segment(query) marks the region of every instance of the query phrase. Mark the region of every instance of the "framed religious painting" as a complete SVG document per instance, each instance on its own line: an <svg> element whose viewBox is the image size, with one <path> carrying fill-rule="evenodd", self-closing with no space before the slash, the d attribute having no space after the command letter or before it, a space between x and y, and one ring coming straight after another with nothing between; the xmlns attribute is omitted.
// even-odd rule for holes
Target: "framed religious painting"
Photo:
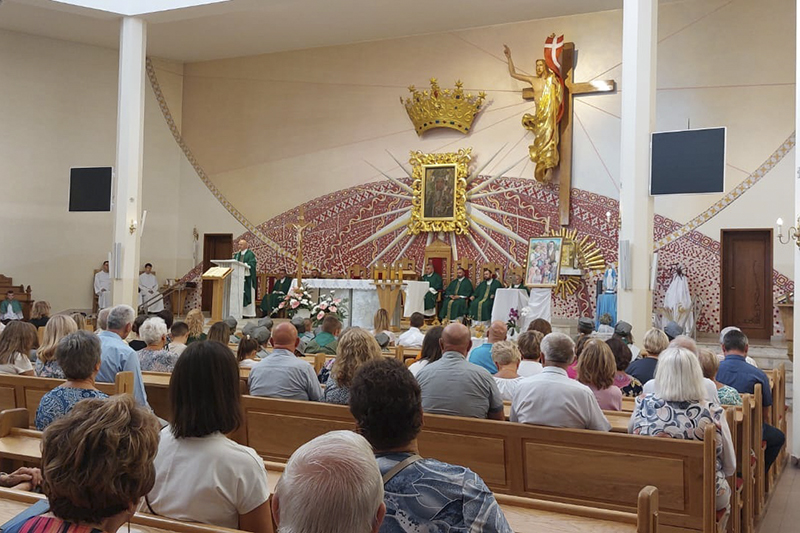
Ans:
<svg viewBox="0 0 800 533"><path fill-rule="evenodd" d="M525 278L525 287L534 288L538 287L547 288L554 288L558 285L561 263L563 241L562 237L538 237L529 239L529 245Z"/></svg>
<svg viewBox="0 0 800 533"><path fill-rule="evenodd" d="M412 211L408 226L410 234L426 232L454 232L461 235L469 229L466 213L466 181L471 154L471 149L461 149L457 152L430 154L419 152L412 152L410 161L413 168L413 186Z"/></svg>

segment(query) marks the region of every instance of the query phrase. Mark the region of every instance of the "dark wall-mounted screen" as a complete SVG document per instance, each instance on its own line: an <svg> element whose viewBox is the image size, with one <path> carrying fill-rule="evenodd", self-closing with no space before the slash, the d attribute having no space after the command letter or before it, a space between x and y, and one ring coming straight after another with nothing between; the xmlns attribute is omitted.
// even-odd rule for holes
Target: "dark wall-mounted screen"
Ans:
<svg viewBox="0 0 800 533"><path fill-rule="evenodd" d="M92 168L71 168L70 173L69 211L82 212L94 212L111 211L112 167L94 167Z"/></svg>
<svg viewBox="0 0 800 533"><path fill-rule="evenodd" d="M651 143L651 176L650 195L677 194L690 194L724 192L724 184L726 160L726 128L712 128L670 132L653 133Z"/></svg>

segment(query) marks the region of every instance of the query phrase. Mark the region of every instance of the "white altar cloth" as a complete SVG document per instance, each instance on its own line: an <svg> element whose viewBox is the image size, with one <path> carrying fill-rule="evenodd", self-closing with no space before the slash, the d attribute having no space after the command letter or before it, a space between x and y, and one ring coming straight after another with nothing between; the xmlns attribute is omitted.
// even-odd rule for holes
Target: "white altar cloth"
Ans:
<svg viewBox="0 0 800 533"><path fill-rule="evenodd" d="M426 281L406 281L404 285L405 301L403 317L408 319L414 312L418 312L424 314L424 299L430 287L430 283Z"/></svg>
<svg viewBox="0 0 800 533"><path fill-rule="evenodd" d="M534 320L541 317L549 322L552 320L551 306L552 298L552 289L548 288L531 288L530 295L527 303L525 316L522 319L520 331L526 331L529 324Z"/></svg>
<svg viewBox="0 0 800 533"><path fill-rule="evenodd" d="M372 280L356 279L303 279L303 283L313 295L312 289L318 290L320 296L332 293L334 298L340 298L349 300L345 305L347 312L344 327L360 327L372 331L374 322L374 316L380 305L377 290ZM292 288L296 288L296 278L292 283Z"/></svg>
<svg viewBox="0 0 800 533"><path fill-rule="evenodd" d="M521 317L521 312L528 304L528 295L523 289L512 289L506 288L496 290L492 312L491 321L501 321L505 323L509 320L509 313L511 309L517 309ZM519 322L521 326L521 319Z"/></svg>

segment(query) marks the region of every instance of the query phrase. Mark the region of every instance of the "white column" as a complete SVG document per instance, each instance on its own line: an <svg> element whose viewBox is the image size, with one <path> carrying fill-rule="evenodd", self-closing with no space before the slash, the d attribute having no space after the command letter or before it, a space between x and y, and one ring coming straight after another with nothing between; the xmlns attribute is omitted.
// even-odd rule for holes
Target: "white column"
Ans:
<svg viewBox="0 0 800 533"><path fill-rule="evenodd" d="M142 184L144 118L144 90L146 50L146 23L142 19L127 17L122 20L120 39L116 166L114 234L114 242L122 245L118 259L119 265L112 265L113 293L113 305L128 304L136 308L138 301L138 284L140 235L138 229L140 222L140 205ZM136 224L137 229L131 232L131 224Z"/></svg>
<svg viewBox="0 0 800 533"><path fill-rule="evenodd" d="M792 426L793 435L790 439L792 444L791 454L793 464L800 466L800 415L800 377L800 358L798 352L800 345L800 319L795 306L794 317L794 340L793 387ZM800 179L800 154L795 146L795 174L796 178L794 190L795 217L794 222L800 217L800 187L798 183ZM800 55L796 55L796 95L795 118L796 125L795 129L796 135L800 130ZM794 281L796 285L800 281L800 248L794 248ZM796 50L800 54L800 0L797 3ZM790 223L789 226L797 227L797 223ZM797 286L794 293L797 294ZM792 241L792 245L797 244Z"/></svg>
<svg viewBox="0 0 800 533"><path fill-rule="evenodd" d="M625 266L621 261L619 266L618 307L618 319L632 323L634 338L640 340L652 323L652 294L649 283L651 262L653 255L653 201L649 194L650 135L654 126L655 110L657 26L657 0L623 0L623 40L621 92L622 97L621 118L620 214L621 218L620 241L628 241L630 245L630 286L624 288Z"/></svg>

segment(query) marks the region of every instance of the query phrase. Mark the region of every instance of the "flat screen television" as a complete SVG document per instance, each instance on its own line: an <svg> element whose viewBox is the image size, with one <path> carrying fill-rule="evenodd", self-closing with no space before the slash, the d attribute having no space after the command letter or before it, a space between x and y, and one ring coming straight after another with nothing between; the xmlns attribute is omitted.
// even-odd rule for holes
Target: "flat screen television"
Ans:
<svg viewBox="0 0 800 533"><path fill-rule="evenodd" d="M717 193L724 192L726 161L726 127L699 129L653 133L651 139L651 172L650 195Z"/></svg>
<svg viewBox="0 0 800 533"><path fill-rule="evenodd" d="M111 211L112 167L92 167L90 168L70 168L69 212L96 212Z"/></svg>

